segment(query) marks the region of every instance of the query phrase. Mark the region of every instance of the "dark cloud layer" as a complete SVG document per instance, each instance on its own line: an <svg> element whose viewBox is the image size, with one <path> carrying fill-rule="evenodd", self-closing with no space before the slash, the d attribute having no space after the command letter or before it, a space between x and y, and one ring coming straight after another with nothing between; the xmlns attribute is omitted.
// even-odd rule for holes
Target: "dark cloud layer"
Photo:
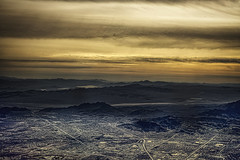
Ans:
<svg viewBox="0 0 240 160"><path fill-rule="evenodd" d="M239 2L239 0L40 0L43 1L57 1L74 2L149 2L166 3L178 3L195 2ZM38 0L31 0L34 1L40 1Z"/></svg>
<svg viewBox="0 0 240 160"><path fill-rule="evenodd" d="M222 28L214 27L207 28L195 27L168 27L170 28L162 27L139 27L135 26L113 25L96 24L82 23L65 23L60 21L52 20L48 20L43 18L39 19L34 17L14 16L8 16L0 15L0 21L2 22L0 25L0 37L7 37L30 38L114 38L123 38L127 37L148 38L157 40L152 42L150 41L144 42L137 42L134 44L129 43L128 45L143 47L167 47L177 47L181 48L182 47L171 42L167 42L161 43L156 39L161 38L169 38L179 40L179 44L185 41L197 40L201 40L214 41L220 43L222 43L224 47L240 47L240 27L220 27ZM194 48L199 46L184 45L187 48ZM204 48L204 46L200 46L200 48Z"/></svg>
<svg viewBox="0 0 240 160"><path fill-rule="evenodd" d="M78 61L74 60L57 60L43 59L0 59L0 62L33 62L31 63L35 62L39 62L42 63L40 62L45 63L43 62L47 63L45 62L52 63L73 63Z"/></svg>
<svg viewBox="0 0 240 160"><path fill-rule="evenodd" d="M142 37L154 37L165 36L177 38L196 38L218 40L240 40L240 27L211 27L207 28L199 27L178 27L180 26L172 27L141 27L133 26L97 24L76 22L77 23L67 23L55 20L50 20L42 18L39 19L35 17L19 16L6 16L0 15L0 21L2 22L0 25L0 33L1 37L12 37L35 38L94 38L125 37L131 36Z"/></svg>
<svg viewBox="0 0 240 160"><path fill-rule="evenodd" d="M141 62L158 63L162 63L175 62L192 63L196 62L197 63L231 63L240 64L240 59L236 58L138 58L135 60Z"/></svg>
<svg viewBox="0 0 240 160"><path fill-rule="evenodd" d="M0 59L0 62L3 63L36 63L34 62L43 63L72 63L72 64L81 62L82 63L111 63L126 64L130 64L142 62L153 63L169 63L173 62L192 63L222 63L227 64L229 63L240 64L240 59L238 58L192 58L177 58L159 57L155 58L149 57L132 57L130 58L118 58L117 60L115 59L88 59L70 60L53 60L33 59ZM76 66L68 66L73 68Z"/></svg>

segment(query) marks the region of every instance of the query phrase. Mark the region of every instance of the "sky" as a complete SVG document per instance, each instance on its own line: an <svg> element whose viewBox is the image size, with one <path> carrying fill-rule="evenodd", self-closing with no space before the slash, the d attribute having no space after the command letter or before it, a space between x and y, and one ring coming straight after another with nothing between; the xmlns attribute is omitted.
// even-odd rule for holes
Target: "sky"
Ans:
<svg viewBox="0 0 240 160"><path fill-rule="evenodd" d="M240 83L240 0L0 0L0 75L23 78L60 78L83 79L102 79L114 81L132 81L141 80L208 83Z"/></svg>

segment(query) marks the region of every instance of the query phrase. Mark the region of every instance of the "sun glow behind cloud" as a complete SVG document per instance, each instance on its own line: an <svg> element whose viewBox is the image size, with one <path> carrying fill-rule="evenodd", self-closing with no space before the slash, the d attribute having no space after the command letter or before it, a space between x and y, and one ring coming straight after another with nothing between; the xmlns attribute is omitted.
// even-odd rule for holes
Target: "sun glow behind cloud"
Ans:
<svg viewBox="0 0 240 160"><path fill-rule="evenodd" d="M0 70L3 75L24 77L45 78L63 77L68 78L100 78L112 80L140 80L144 79L155 80L182 81L215 82L240 82L240 54L239 50L240 34L240 8L239 1L186 1L166 3L166 1L157 2L133 1L128 2L114 1L73 1L5 0L1 0L0 27L0 59L1 63Z"/></svg>

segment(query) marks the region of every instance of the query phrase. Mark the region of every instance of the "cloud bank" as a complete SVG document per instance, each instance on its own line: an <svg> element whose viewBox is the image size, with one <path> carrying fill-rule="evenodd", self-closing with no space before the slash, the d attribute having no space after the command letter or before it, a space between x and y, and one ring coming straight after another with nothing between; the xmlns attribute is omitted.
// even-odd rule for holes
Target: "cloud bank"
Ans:
<svg viewBox="0 0 240 160"><path fill-rule="evenodd" d="M122 0L0 0L0 63L1 61L0 70L5 75L10 73L24 76L36 74L40 76L49 75L59 72L61 76L84 74L92 77L101 75L106 75L108 78L115 75L126 77L132 72L131 76L152 77L156 77L162 75L169 77L180 74L182 77L187 76L200 76L212 74L221 77L226 80L226 77L235 77L234 81L239 78L240 70L240 0L234 0Z"/></svg>

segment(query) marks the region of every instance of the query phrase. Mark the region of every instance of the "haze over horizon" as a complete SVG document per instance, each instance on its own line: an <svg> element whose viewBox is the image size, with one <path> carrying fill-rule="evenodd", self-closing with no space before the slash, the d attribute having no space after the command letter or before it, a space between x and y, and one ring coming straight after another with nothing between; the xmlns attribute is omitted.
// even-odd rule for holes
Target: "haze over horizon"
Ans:
<svg viewBox="0 0 240 160"><path fill-rule="evenodd" d="M171 0L132 0L128 1L114 0L0 0L0 75L24 78L58 78L85 79L104 79L114 81L132 81L141 80L187 82L228 83L240 83L240 0L181 0L177 1Z"/></svg>

